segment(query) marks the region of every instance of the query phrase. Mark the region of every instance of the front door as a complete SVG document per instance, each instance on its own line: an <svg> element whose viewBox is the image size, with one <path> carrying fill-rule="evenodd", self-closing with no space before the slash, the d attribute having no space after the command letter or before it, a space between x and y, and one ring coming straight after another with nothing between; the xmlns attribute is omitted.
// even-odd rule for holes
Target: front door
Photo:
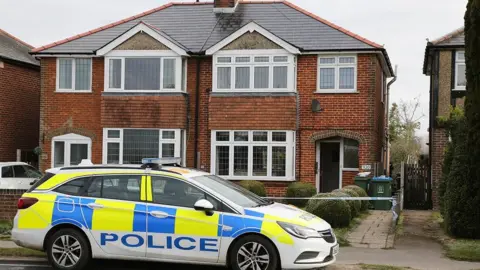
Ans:
<svg viewBox="0 0 480 270"><path fill-rule="evenodd" d="M321 142L319 148L320 148L319 155L320 162L319 175L319 191L323 193L330 192L340 187L339 183L340 181L340 142Z"/></svg>

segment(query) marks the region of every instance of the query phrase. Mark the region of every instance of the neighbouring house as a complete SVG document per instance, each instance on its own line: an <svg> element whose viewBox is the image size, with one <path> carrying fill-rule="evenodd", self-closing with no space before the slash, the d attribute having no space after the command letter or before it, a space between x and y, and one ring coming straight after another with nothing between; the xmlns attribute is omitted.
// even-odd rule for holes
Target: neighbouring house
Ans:
<svg viewBox="0 0 480 270"><path fill-rule="evenodd" d="M425 75L430 76L430 107L429 114L430 118L429 131L430 174L432 185L432 195L433 205L436 209L439 205L438 196L438 187L442 174L442 165L446 146L449 139L446 129L438 122L439 118L448 117L450 113L451 107L459 106L463 107L466 93L466 74L465 53L464 49L465 45L464 27L459 29L436 40L429 41L426 47L423 71Z"/></svg>
<svg viewBox="0 0 480 270"><path fill-rule="evenodd" d="M270 195L283 195L288 184L294 181L308 182L325 192L353 183L354 177L359 171L378 169L384 171L387 150L386 121L386 80L394 74L385 47L352 33L286 1L216 1L208 3L171 3L123 20L33 50L33 55L40 59L42 76L40 141L42 149L41 168L75 165L86 157L94 163L113 164L139 164L144 157L182 157L184 165L212 172L231 180L259 180L264 182Z"/></svg>
<svg viewBox="0 0 480 270"><path fill-rule="evenodd" d="M27 161L32 163L36 163L36 157L33 153L34 148L38 146L39 140L40 98L40 63L32 56L29 53L33 47L10 34L0 29L0 140L0 162L13 161L17 161L17 151L21 151L19 157L22 161Z"/></svg>

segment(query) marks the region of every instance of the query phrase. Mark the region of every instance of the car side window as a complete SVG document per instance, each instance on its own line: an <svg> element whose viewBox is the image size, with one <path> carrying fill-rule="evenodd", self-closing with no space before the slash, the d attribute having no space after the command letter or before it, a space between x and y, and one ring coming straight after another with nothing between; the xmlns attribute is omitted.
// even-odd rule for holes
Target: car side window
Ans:
<svg viewBox="0 0 480 270"><path fill-rule="evenodd" d="M207 199L214 205L214 209L218 210L220 206L220 202L207 195L206 193L195 187L183 181L171 178L159 176L151 176L152 182L153 202L158 204L182 207L193 208L196 202L201 199Z"/></svg>
<svg viewBox="0 0 480 270"><path fill-rule="evenodd" d="M95 197L100 198L121 200L136 201L140 201L140 191L141 175L108 175L104 176L100 176L94 177L89 187L88 187L86 195L90 197Z"/></svg>
<svg viewBox="0 0 480 270"><path fill-rule="evenodd" d="M38 170L33 167L24 165L23 167L25 170L26 174L28 178L38 178L42 177L42 175Z"/></svg>
<svg viewBox="0 0 480 270"><path fill-rule="evenodd" d="M13 173L13 169L12 166L6 166L2 167L2 178L12 178L14 177Z"/></svg>
<svg viewBox="0 0 480 270"><path fill-rule="evenodd" d="M17 178L28 178L28 177L24 168L22 165L16 165L14 166L13 167L14 173L14 177Z"/></svg>
<svg viewBox="0 0 480 270"><path fill-rule="evenodd" d="M83 177L85 178L79 178L68 182L55 189L54 191L60 193L68 195L80 196L84 195L86 186L88 185L89 181L92 178L88 177Z"/></svg>

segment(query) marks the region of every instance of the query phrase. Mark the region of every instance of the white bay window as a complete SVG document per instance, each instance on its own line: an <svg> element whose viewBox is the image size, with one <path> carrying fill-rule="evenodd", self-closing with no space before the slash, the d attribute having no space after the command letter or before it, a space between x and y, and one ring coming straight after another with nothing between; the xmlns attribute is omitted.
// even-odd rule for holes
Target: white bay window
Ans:
<svg viewBox="0 0 480 270"><path fill-rule="evenodd" d="M259 92L266 91L270 92L283 91L294 91L294 56L281 51L274 50L271 53L269 50L259 51L252 50L250 51L223 51L214 56L213 79L214 91L221 92Z"/></svg>
<svg viewBox="0 0 480 270"><path fill-rule="evenodd" d="M454 90L465 90L467 81L466 80L466 70L465 55L465 51L458 51L457 53L456 51L455 68L455 86Z"/></svg>
<svg viewBox="0 0 480 270"><path fill-rule="evenodd" d="M332 56L320 55L318 59L318 75L317 73L318 86L317 93L351 93L357 91L357 57L353 55Z"/></svg>
<svg viewBox="0 0 480 270"><path fill-rule="evenodd" d="M212 148L211 163L212 173L234 180L294 180L295 135L294 131L212 131Z"/></svg>
<svg viewBox="0 0 480 270"><path fill-rule="evenodd" d="M92 78L92 58L57 58L56 92L91 92Z"/></svg>
<svg viewBox="0 0 480 270"><path fill-rule="evenodd" d="M184 134L183 130L175 129L124 129L104 128L103 145L103 164L141 164L142 158L153 158L180 157L184 158Z"/></svg>

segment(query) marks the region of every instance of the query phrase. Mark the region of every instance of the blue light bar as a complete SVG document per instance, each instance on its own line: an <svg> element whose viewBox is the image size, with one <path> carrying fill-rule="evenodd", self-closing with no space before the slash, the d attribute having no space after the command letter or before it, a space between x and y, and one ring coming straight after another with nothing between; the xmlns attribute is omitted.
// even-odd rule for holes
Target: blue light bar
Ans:
<svg viewBox="0 0 480 270"><path fill-rule="evenodd" d="M169 158L143 158L142 160L142 164L160 164L158 165L167 164L176 164L180 165L181 163L181 158L179 157L173 157Z"/></svg>

